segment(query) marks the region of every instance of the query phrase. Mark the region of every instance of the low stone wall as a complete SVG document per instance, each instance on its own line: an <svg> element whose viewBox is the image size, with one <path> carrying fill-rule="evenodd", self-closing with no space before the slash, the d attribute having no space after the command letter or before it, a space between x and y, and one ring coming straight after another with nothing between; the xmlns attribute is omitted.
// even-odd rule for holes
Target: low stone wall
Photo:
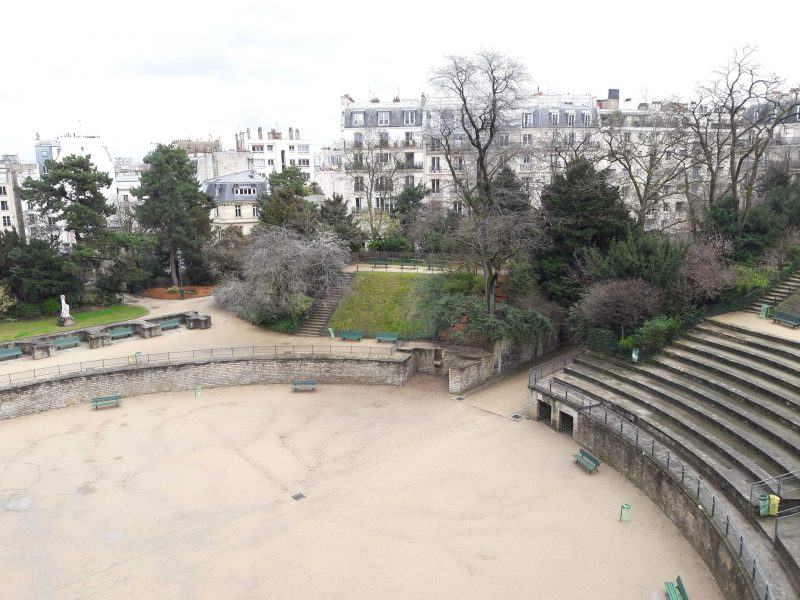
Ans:
<svg viewBox="0 0 800 600"><path fill-rule="evenodd" d="M578 425L574 433L576 442L598 456L603 462L621 473L643 491L676 525L684 536L692 545L712 572L725 598L747 600L758 598L757 592L742 569L736 555L736 551L718 531L707 514L681 486L678 482L648 456L601 424L580 413L578 419Z"/></svg>
<svg viewBox="0 0 800 600"><path fill-rule="evenodd" d="M209 388L253 384L289 384L292 379L315 379L321 384L343 383L373 385L403 385L414 373L414 361L410 354L388 355L293 355L258 358L199 359L184 363L123 366L93 373L83 372L20 385L0 390L0 420L69 406L89 400L94 397L118 394L125 396L193 389L197 383Z"/></svg>

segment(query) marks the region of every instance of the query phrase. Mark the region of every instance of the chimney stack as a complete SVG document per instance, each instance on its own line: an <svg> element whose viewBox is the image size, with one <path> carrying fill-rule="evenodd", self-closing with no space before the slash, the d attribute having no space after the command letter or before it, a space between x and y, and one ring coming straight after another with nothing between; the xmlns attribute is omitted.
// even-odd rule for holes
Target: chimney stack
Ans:
<svg viewBox="0 0 800 600"><path fill-rule="evenodd" d="M263 131L261 126L259 126L257 130L258 141L263 139Z"/></svg>
<svg viewBox="0 0 800 600"><path fill-rule="evenodd" d="M293 134L293 128L291 127L289 127L288 132L288 138L289 140L293 140L294 139Z"/></svg>
<svg viewBox="0 0 800 600"><path fill-rule="evenodd" d="M300 140L301 139L300 136L299 128L297 129L295 129L295 138L296 140Z"/></svg>
<svg viewBox="0 0 800 600"><path fill-rule="evenodd" d="M250 129L249 126L246 130L247 140L250 140Z"/></svg>

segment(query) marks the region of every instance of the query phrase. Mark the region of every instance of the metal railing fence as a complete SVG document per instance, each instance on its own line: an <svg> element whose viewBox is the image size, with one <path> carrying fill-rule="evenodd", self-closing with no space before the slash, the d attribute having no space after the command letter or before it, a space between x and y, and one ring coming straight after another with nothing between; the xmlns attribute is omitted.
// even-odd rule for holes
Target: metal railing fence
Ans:
<svg viewBox="0 0 800 600"><path fill-rule="evenodd" d="M701 505L717 530L730 543L733 554L739 561L755 587L759 598L763 600L774 600L773 592L760 564L741 531L735 524L717 496L703 484L703 479L673 453L649 434L606 406L586 397L575 388L550 381L546 384L540 379L533 378L538 382L532 388L572 402L589 418L612 431L647 455L660 467L672 476L697 503Z"/></svg>
<svg viewBox="0 0 800 600"><path fill-rule="evenodd" d="M145 354L137 352L120 357L83 361L74 363L55 365L0 375L0 385L8 386L27 381L81 372L99 371L124 366L144 367L152 364L179 363L201 358L241 358L274 356L291 354L368 355L391 355L395 353L397 344L383 346L325 345L284 345L231 347L200 349Z"/></svg>

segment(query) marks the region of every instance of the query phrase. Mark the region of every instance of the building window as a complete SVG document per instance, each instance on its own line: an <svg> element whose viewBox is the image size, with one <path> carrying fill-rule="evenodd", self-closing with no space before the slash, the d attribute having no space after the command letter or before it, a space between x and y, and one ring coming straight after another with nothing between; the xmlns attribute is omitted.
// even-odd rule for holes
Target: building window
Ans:
<svg viewBox="0 0 800 600"><path fill-rule="evenodd" d="M523 188L527 194L530 194L532 186L532 178L530 177L523 177L522 180Z"/></svg>
<svg viewBox="0 0 800 600"><path fill-rule="evenodd" d="M391 191L393 187L391 178L387 176L381 176L377 178L376 187L377 191L381 191L383 192L387 191Z"/></svg>
<svg viewBox="0 0 800 600"><path fill-rule="evenodd" d="M265 159L254 159L253 162L253 167L264 167L265 165Z"/></svg>
<svg viewBox="0 0 800 600"><path fill-rule="evenodd" d="M440 157L431 157L430 172L435 173L439 173L441 172L441 168Z"/></svg>
<svg viewBox="0 0 800 600"><path fill-rule="evenodd" d="M267 159L267 165L270 166L274 166L274 159Z"/></svg>
<svg viewBox="0 0 800 600"><path fill-rule="evenodd" d="M523 134L522 139L522 144L525 146L529 146L533 144L533 135L531 134Z"/></svg>
<svg viewBox="0 0 800 600"><path fill-rule="evenodd" d="M8 201L4 200L0 201L0 210L4 211L8 211L9 209Z"/></svg>
<svg viewBox="0 0 800 600"><path fill-rule="evenodd" d="M525 127L533 127L534 125L534 113L530 112L526 112L528 113L523 113L523 121L522 126Z"/></svg>
<svg viewBox="0 0 800 600"><path fill-rule="evenodd" d="M576 140L576 136L574 131L570 131L567 137L568 138L568 142L570 145L574 145Z"/></svg>
<svg viewBox="0 0 800 600"><path fill-rule="evenodd" d="M47 174L48 172L47 166L45 165L43 165L41 166L42 174Z"/></svg>
<svg viewBox="0 0 800 600"><path fill-rule="evenodd" d="M416 111L412 110L403 110L403 122L405 126L412 125L416 125Z"/></svg>
<svg viewBox="0 0 800 600"><path fill-rule="evenodd" d="M414 187L415 183L415 178L412 174L411 176L406 176L404 182L404 187Z"/></svg>
<svg viewBox="0 0 800 600"><path fill-rule="evenodd" d="M624 132L623 137L624 142L626 142L626 143L631 141L631 132Z"/></svg>
<svg viewBox="0 0 800 600"><path fill-rule="evenodd" d="M455 201L453 204L453 209L456 213L460 213L459 214L463 212L463 205L461 201Z"/></svg>
<svg viewBox="0 0 800 600"><path fill-rule="evenodd" d="M357 192L365 191L364 184L364 178L360 176L354 178L354 191Z"/></svg>
<svg viewBox="0 0 800 600"><path fill-rule="evenodd" d="M237 204L237 205L234 206L235 212L235 216L237 217L241 217L242 215L242 206Z"/></svg>
<svg viewBox="0 0 800 600"><path fill-rule="evenodd" d="M454 146L456 149L460 149L462 147L464 138L463 134L456 134L454 138Z"/></svg>
<svg viewBox="0 0 800 600"><path fill-rule="evenodd" d="M584 112L582 116L583 116L583 121L584 127L590 127L592 124L592 114L588 112Z"/></svg>
<svg viewBox="0 0 800 600"><path fill-rule="evenodd" d="M289 144L288 149L290 152L294 152L295 150L295 145L290 145Z"/></svg>
<svg viewBox="0 0 800 600"><path fill-rule="evenodd" d="M259 209L257 205L253 205L252 208L252 216L254 217L258 217L259 215Z"/></svg>
<svg viewBox="0 0 800 600"><path fill-rule="evenodd" d="M360 197L356 197L355 200L355 208L356 212L360 212L361 210L361 199Z"/></svg>
<svg viewBox="0 0 800 600"><path fill-rule="evenodd" d="M234 188L234 195L256 195L257 191L255 187L243 186L238 187Z"/></svg>
<svg viewBox="0 0 800 600"><path fill-rule="evenodd" d="M264 150L264 145L253 145L252 147L252 151L255 152L263 152Z"/></svg>
<svg viewBox="0 0 800 600"><path fill-rule="evenodd" d="M298 159L298 165L302 167L309 167L310 165L310 160L308 159Z"/></svg>
<svg viewBox="0 0 800 600"><path fill-rule="evenodd" d="M310 177L310 174L306 172L302 172L304 173L301 173L301 178L305 181L309 181Z"/></svg>
<svg viewBox="0 0 800 600"><path fill-rule="evenodd" d="M306 154L309 153L310 149L309 145L298 145L298 152Z"/></svg>
<svg viewBox="0 0 800 600"><path fill-rule="evenodd" d="M431 193L438 194L440 191L440 180L437 178L435 178L430 180Z"/></svg>
<svg viewBox="0 0 800 600"><path fill-rule="evenodd" d="M377 116L378 126L389 126L390 122L390 111L378 111Z"/></svg>
<svg viewBox="0 0 800 600"><path fill-rule="evenodd" d="M363 145L363 133L359 132L357 132L353 134L353 144L355 148L361 148Z"/></svg>
<svg viewBox="0 0 800 600"><path fill-rule="evenodd" d="M388 132L382 130L379 134L379 145L382 147L388 147L389 145L389 136Z"/></svg>
<svg viewBox="0 0 800 600"><path fill-rule="evenodd" d="M380 163L384 164L388 164L390 161L390 154L388 153L379 153L378 155L378 159Z"/></svg>
<svg viewBox="0 0 800 600"><path fill-rule="evenodd" d="M669 212L669 205L667 202L663 202L662 205L662 212Z"/></svg>
<svg viewBox="0 0 800 600"><path fill-rule="evenodd" d="M505 147L509 146L509 134L507 133L501 133L499 139L499 144L501 147Z"/></svg>
<svg viewBox="0 0 800 600"><path fill-rule="evenodd" d="M6 196L7 194L7 190L6 186L0 186L0 196Z"/></svg>
<svg viewBox="0 0 800 600"><path fill-rule="evenodd" d="M575 126L576 118L576 114L573 112L569 112L571 113L567 113L567 126L569 127L573 127Z"/></svg>
<svg viewBox="0 0 800 600"><path fill-rule="evenodd" d="M219 208L216 208L214 209L215 213L215 217L218 218L219 218Z"/></svg>
<svg viewBox="0 0 800 600"><path fill-rule="evenodd" d="M675 204L675 211L678 212L683 212L684 208L684 203L681 201L677 201Z"/></svg>
<svg viewBox="0 0 800 600"><path fill-rule="evenodd" d="M692 177L695 178L699 178L700 176L700 167L696 166L692 167Z"/></svg>
<svg viewBox="0 0 800 600"><path fill-rule="evenodd" d="M352 112L352 126L364 126L364 112Z"/></svg>
<svg viewBox="0 0 800 600"><path fill-rule="evenodd" d="M290 159L289 162L290 166L296 166L296 160L294 159Z"/></svg>
<svg viewBox="0 0 800 600"><path fill-rule="evenodd" d="M552 126L557 127L559 124L559 113L556 111L550 113L550 121Z"/></svg>
<svg viewBox="0 0 800 600"><path fill-rule="evenodd" d="M455 156L452 160L452 164L453 168L454 171L459 172L463 170L463 157L459 156Z"/></svg>
<svg viewBox="0 0 800 600"><path fill-rule="evenodd" d="M439 138L433 137L430 141L430 150L436 151L437 150L441 150L442 146L441 142Z"/></svg>
<svg viewBox="0 0 800 600"><path fill-rule="evenodd" d="M8 216L4 215L3 217L2 215L2 223L4 227L10 227L11 225L11 220L10 216Z"/></svg>
<svg viewBox="0 0 800 600"><path fill-rule="evenodd" d="M405 135L405 145L408 147L413 147L415 143L414 137L414 133L412 132L406 132Z"/></svg>
<svg viewBox="0 0 800 600"><path fill-rule="evenodd" d="M267 145L267 147L266 147L268 152L273 152L274 148L274 146L272 145Z"/></svg>

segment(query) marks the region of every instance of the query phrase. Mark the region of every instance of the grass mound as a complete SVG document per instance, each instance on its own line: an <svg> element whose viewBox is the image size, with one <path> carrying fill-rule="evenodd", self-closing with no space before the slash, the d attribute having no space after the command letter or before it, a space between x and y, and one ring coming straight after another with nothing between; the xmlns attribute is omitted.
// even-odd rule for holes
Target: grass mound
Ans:
<svg viewBox="0 0 800 600"><path fill-rule="evenodd" d="M336 330L343 329L351 329L364 331L366 336L371 337L381 331L398 333L403 339L409 339L432 336L434 332L426 322L418 319L416 307L420 296L418 290L421 282L431 275L408 273L360 273L356 273L351 292L343 298L333 316L330 326Z"/></svg>
<svg viewBox="0 0 800 600"><path fill-rule="evenodd" d="M127 305L117 305L99 309L72 313L77 325L70 327L60 327L57 323L57 315L34 320L13 322L0 322L0 342L4 342L24 338L58 332L62 332L138 318L150 312L143 307Z"/></svg>
<svg viewBox="0 0 800 600"><path fill-rule="evenodd" d="M776 309L793 314L800 315L800 290L797 290L777 305Z"/></svg>

